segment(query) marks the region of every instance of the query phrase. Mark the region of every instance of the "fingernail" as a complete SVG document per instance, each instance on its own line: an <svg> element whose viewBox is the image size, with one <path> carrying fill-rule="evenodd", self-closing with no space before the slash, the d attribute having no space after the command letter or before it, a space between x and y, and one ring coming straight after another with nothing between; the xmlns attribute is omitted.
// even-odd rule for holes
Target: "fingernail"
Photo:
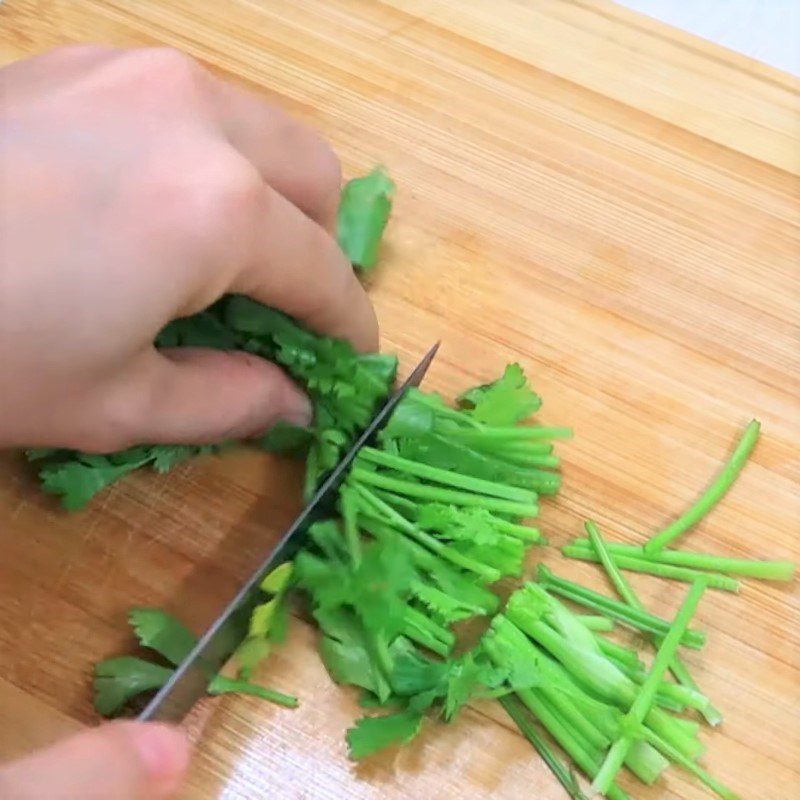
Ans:
<svg viewBox="0 0 800 800"><path fill-rule="evenodd" d="M288 407L281 415L281 419L292 424L307 428L311 423L313 419L313 407L311 401L305 394L298 392L296 396Z"/></svg>
<svg viewBox="0 0 800 800"><path fill-rule="evenodd" d="M137 726L132 732L133 743L138 753L144 768L151 782L157 785L161 791L168 793L178 786L188 766L189 758L189 747L186 737L179 729L164 724L146 723Z"/></svg>

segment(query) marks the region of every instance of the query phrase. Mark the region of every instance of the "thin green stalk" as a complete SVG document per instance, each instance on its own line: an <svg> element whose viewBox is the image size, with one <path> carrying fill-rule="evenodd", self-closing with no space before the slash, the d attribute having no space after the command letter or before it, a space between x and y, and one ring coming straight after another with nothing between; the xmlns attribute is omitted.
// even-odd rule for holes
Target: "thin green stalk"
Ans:
<svg viewBox="0 0 800 800"><path fill-rule="evenodd" d="M556 576L545 565L539 564L537 571L537 578L540 583L551 591L586 607L600 612L636 629L662 636L666 635L670 628L669 622L662 618L634 608L568 580ZM683 644L694 649L702 649L707 639L703 632L689 629L684 635Z"/></svg>
<svg viewBox="0 0 800 800"><path fill-rule="evenodd" d="M704 784L724 800L740 800L739 796L712 776L703 768L667 743L651 730L645 727L642 729L642 734L648 742L665 754L668 758L696 776Z"/></svg>
<svg viewBox="0 0 800 800"><path fill-rule="evenodd" d="M626 757L634 741L634 736L630 731L642 725L653 704L657 692L672 659L695 612L706 587L702 579L693 584L658 650L650 672L623 720L622 727L624 733L611 747L592 785L594 791L606 795Z"/></svg>
<svg viewBox="0 0 800 800"><path fill-rule="evenodd" d="M452 651L455 641L455 635L449 630L438 624L416 609L408 605L404 610L403 634L437 654L446 658Z"/></svg>
<svg viewBox="0 0 800 800"><path fill-rule="evenodd" d="M649 539L643 548L648 555L659 552L702 519L721 499L736 480L754 447L758 439L760 431L760 423L756 420L752 420L745 429L730 458L717 477L699 499L679 518Z"/></svg>
<svg viewBox="0 0 800 800"><path fill-rule="evenodd" d="M757 560L733 558L704 553L698 553L679 550L665 549L653 554L646 554L643 547L621 543L606 543L607 549L614 555L627 556L649 561L653 563L674 565L745 577L777 581L789 581L793 579L796 566L793 562L784 560ZM588 550L591 546L589 539L578 538L568 546Z"/></svg>
<svg viewBox="0 0 800 800"><path fill-rule="evenodd" d="M639 558L615 553L612 558L616 566L623 569L670 579L688 582L692 582L702 577L706 579L709 587L735 593L739 591L740 585L737 580L726 575L701 571L696 569L654 562L646 558ZM562 555L569 558L597 563L601 563L601 557L587 548L571 545L567 545L561 548Z"/></svg>
<svg viewBox="0 0 800 800"><path fill-rule="evenodd" d="M405 533L441 557L462 568L478 575L488 583L492 583L500 579L501 574L497 569L464 555L458 551L420 529L383 501L376 497L368 488L358 484L352 484L356 492L370 504L386 520L392 521L401 532Z"/></svg>
<svg viewBox="0 0 800 800"><path fill-rule="evenodd" d="M361 450L357 463L362 460L427 480L452 486L479 494L525 503L535 503L537 498L535 492L466 475L450 470L443 469L387 453L371 447L365 447Z"/></svg>
<svg viewBox="0 0 800 800"><path fill-rule="evenodd" d="M527 711L518 698L512 695L506 695L500 698L500 703L525 737L533 746L572 800L589 800L582 791L571 768L560 760L548 743L541 735L531 720Z"/></svg>
<svg viewBox="0 0 800 800"><path fill-rule="evenodd" d="M206 691L211 695L220 695L230 693L245 694L255 696L285 707L294 708L300 705L297 698L257 684L244 680L230 678L222 675L216 675L209 684Z"/></svg>
<svg viewBox="0 0 800 800"><path fill-rule="evenodd" d="M351 487L343 486L340 491L340 504L344 526L345 540L352 563L356 566L360 565L362 554L361 542L358 527L358 502Z"/></svg>
<svg viewBox="0 0 800 800"><path fill-rule="evenodd" d="M646 608L625 576L617 567L616 562L618 555L615 550L616 545L606 543L595 524L588 520L584 526L590 538L585 543L594 548L618 594L629 606L642 612L646 612ZM704 696L677 652L670 665L670 669L679 684ZM721 712L712 705L706 697L705 705L699 709L709 724L716 726L720 724L723 718ZM654 636L653 640L657 647L662 641L662 637Z"/></svg>
<svg viewBox="0 0 800 800"><path fill-rule="evenodd" d="M520 517L534 517L538 515L538 505L534 503L524 503L472 494L468 492L435 487L385 476L356 466L351 473L351 481L389 490L404 495L431 501L470 507L476 507Z"/></svg>
<svg viewBox="0 0 800 800"><path fill-rule="evenodd" d="M643 669L644 665L635 650L620 645L601 636L596 636L596 640L600 648L604 655L626 665L632 669Z"/></svg>
<svg viewBox="0 0 800 800"><path fill-rule="evenodd" d="M600 761L596 753L584 749L571 731L540 695L532 690L528 689L519 689L517 695L533 714L538 718L553 737L583 771L591 777L597 774L600 765ZM610 788L607 796L612 800L629 800L629 796L621 788L614 784Z"/></svg>
<svg viewBox="0 0 800 800"><path fill-rule="evenodd" d="M448 435L460 441L467 442L493 441L498 442L512 442L538 440L567 439L573 436L572 428L560 427L520 426L504 426L484 427L479 430L465 430L461 429L448 432Z"/></svg>
<svg viewBox="0 0 800 800"><path fill-rule="evenodd" d="M596 633L602 633L614 631L615 625L613 620L607 617L600 615L577 615L579 619L586 628Z"/></svg>

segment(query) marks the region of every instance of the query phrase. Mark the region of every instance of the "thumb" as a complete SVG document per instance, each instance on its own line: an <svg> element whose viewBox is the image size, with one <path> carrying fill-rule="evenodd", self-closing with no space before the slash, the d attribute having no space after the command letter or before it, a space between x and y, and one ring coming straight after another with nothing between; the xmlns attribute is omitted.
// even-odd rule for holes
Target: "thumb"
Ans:
<svg viewBox="0 0 800 800"><path fill-rule="evenodd" d="M157 723L119 722L88 730L0 769L0 796L5 800L119 800L161 800L172 796L179 786L189 762L189 745L181 730Z"/></svg>
<svg viewBox="0 0 800 800"><path fill-rule="evenodd" d="M137 401L130 437L136 440L157 443L192 444L247 438L262 433L281 420L304 426L311 423L312 407L307 397L277 365L248 353L192 348L178 348L148 353L131 378L135 383L127 388L144 402Z"/></svg>

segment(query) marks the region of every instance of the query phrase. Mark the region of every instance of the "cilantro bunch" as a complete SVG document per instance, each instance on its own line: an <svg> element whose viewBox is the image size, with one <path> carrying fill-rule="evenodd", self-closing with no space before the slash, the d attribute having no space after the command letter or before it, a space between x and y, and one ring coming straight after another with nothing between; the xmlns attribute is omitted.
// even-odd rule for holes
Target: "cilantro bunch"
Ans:
<svg viewBox="0 0 800 800"><path fill-rule="evenodd" d="M388 396L396 376L397 358L384 355L359 355L344 341L312 335L280 312L242 296L228 296L197 315L173 321L156 338L157 347L193 346L227 350L242 349L278 363L309 392L314 409L314 421L310 430L280 423L263 438L259 445L266 451L308 455L304 494L308 498L323 476L338 463L340 456L369 421L376 407ZM197 454L218 452L227 442L212 446L155 445L134 447L120 452L101 455L45 448L26 451L27 458L38 463L42 490L60 498L63 507L73 511L84 507L97 493L136 469L148 466L163 474L180 462ZM394 184L380 167L366 176L352 180L343 188L339 213L339 243L355 267L363 272L373 268L391 207Z"/></svg>

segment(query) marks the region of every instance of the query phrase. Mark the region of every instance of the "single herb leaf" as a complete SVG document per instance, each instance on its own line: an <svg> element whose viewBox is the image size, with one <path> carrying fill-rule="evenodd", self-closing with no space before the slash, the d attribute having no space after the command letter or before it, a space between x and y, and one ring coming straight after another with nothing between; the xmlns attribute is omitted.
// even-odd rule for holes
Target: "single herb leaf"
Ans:
<svg viewBox="0 0 800 800"><path fill-rule="evenodd" d="M127 702L143 692L160 688L168 681L174 670L131 656L123 656L102 661L95 666L94 691L94 707L103 716L113 716L119 712Z"/></svg>
<svg viewBox="0 0 800 800"><path fill-rule="evenodd" d="M142 646L155 650L171 663L177 666L185 659L196 645L198 640L178 619L163 610L151 608L134 608L129 612L128 619Z"/></svg>
<svg viewBox="0 0 800 800"><path fill-rule="evenodd" d="M422 713L410 711L406 711L398 713L379 717L365 717L359 720L354 727L348 730L346 736L349 747L349 756L357 761L394 744L405 744L412 740L419 732L421 728L423 717Z"/></svg>

